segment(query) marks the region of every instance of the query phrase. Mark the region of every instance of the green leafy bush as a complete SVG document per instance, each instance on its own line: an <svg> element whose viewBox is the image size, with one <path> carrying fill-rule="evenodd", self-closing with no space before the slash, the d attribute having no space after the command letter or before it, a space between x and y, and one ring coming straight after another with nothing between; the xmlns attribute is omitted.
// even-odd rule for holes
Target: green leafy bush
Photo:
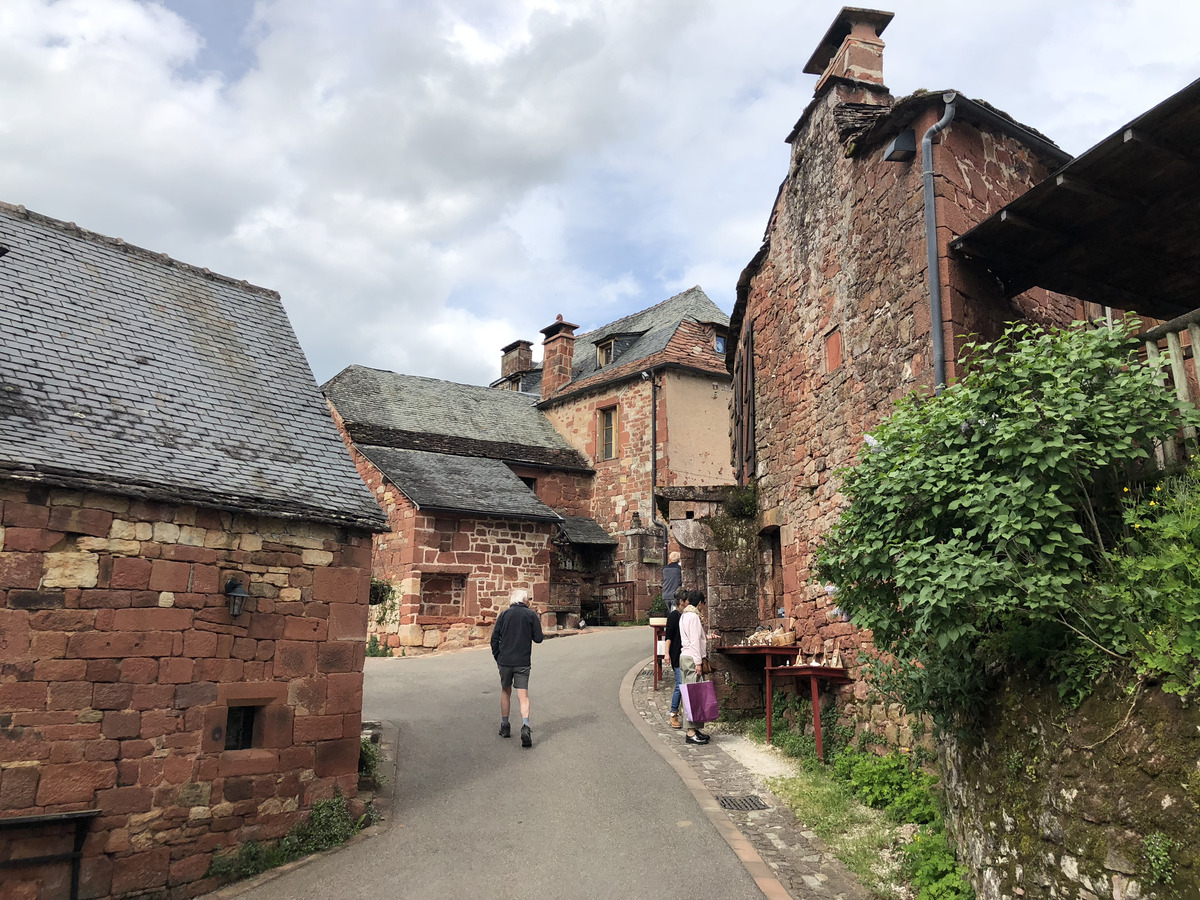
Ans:
<svg viewBox="0 0 1200 900"><path fill-rule="evenodd" d="M916 892L916 900L974 900L975 895L967 880L967 869L959 865L947 842L944 832L940 827L927 827L921 829L914 837L913 841L903 847L904 860L902 872Z"/></svg>
<svg viewBox="0 0 1200 900"><path fill-rule="evenodd" d="M1130 362L1133 322L1092 329L1042 331L1018 325L993 345L969 345L965 377L934 398L911 395L872 434L858 466L844 472L843 493L852 500L818 552L818 576L839 585L838 603L860 627L872 629L876 646L889 654L890 679L882 684L913 713L930 713L938 724L965 727L982 716L987 689L1003 672L1022 668L1050 674L1077 695L1093 683L1097 670L1130 653L1123 611L1105 592L1090 589L1124 527L1115 464L1145 458L1154 441L1172 436L1181 423L1200 421L1191 406L1184 410L1159 381L1160 362Z"/></svg>
<svg viewBox="0 0 1200 900"><path fill-rule="evenodd" d="M923 824L935 821L940 815L934 791L936 779L913 768L909 760L901 754L895 753L880 755L847 750L837 756L831 766L834 777L846 783L859 801L873 808L885 810L895 821Z"/></svg>
<svg viewBox="0 0 1200 900"><path fill-rule="evenodd" d="M368 657L391 657L391 650L385 644L381 643L377 635L372 634L367 642L365 649L365 655Z"/></svg>
<svg viewBox="0 0 1200 900"><path fill-rule="evenodd" d="M1124 543L1108 556L1112 571L1096 590L1107 591L1113 608L1126 610L1122 623L1132 644L1137 672L1160 679L1164 691L1185 695L1200 688L1200 479L1193 469L1155 485L1130 501L1127 514L1128 536Z"/></svg>

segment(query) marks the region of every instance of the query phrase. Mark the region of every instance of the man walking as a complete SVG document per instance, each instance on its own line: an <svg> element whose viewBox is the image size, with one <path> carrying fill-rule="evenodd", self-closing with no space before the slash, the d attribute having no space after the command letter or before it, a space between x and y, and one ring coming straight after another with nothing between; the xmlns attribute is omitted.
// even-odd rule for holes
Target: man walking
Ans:
<svg viewBox="0 0 1200 900"><path fill-rule="evenodd" d="M509 718L512 688L515 684L523 722L520 734L522 747L530 748L532 744L528 687L531 664L531 648L533 642L540 643L544 640L539 616L529 608L530 595L526 589L516 588L510 594L510 606L500 614L495 623L491 637L491 649L499 669L502 691L500 699L501 714L500 737L507 738L512 735Z"/></svg>
<svg viewBox="0 0 1200 900"><path fill-rule="evenodd" d="M698 607L704 603L704 595L698 591L688 594L689 603L682 605L679 623L680 641L680 667L683 685L698 682L706 657L706 635L699 614ZM689 719L686 723L687 731L685 742L689 744L707 744L710 737L699 729L698 724Z"/></svg>

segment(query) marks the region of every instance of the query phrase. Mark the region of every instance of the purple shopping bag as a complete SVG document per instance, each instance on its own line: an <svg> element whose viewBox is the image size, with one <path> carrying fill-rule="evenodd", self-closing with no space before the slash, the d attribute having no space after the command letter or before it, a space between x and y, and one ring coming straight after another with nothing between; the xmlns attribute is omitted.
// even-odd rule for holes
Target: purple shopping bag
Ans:
<svg viewBox="0 0 1200 900"><path fill-rule="evenodd" d="M694 723L703 723L717 720L719 712L714 682L709 681L703 681L682 685L681 690L685 714L688 720Z"/></svg>

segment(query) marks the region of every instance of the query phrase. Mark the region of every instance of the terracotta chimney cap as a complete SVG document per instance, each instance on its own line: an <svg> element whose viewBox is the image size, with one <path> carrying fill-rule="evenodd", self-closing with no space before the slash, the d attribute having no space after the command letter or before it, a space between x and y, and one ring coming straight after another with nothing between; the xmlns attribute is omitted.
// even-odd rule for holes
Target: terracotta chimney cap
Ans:
<svg viewBox="0 0 1200 900"><path fill-rule="evenodd" d="M564 321L562 314L557 314L555 323L548 327L540 330L547 340L556 336L561 333L565 333L570 336L574 337L574 330L578 328L578 325Z"/></svg>
<svg viewBox="0 0 1200 900"><path fill-rule="evenodd" d="M843 7L803 69L805 74L823 75L847 36L851 35L856 29L865 26L871 33L859 35L866 38L880 36L894 16L893 12L855 7Z"/></svg>

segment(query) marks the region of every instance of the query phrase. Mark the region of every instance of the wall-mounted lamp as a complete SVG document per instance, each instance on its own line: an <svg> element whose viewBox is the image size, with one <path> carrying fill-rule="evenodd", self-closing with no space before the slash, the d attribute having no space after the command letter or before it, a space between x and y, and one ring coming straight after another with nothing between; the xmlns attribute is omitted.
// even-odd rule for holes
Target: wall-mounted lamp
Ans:
<svg viewBox="0 0 1200 900"><path fill-rule="evenodd" d="M906 162L914 158L916 154L915 130L907 129L896 136L885 150L885 160L891 162Z"/></svg>
<svg viewBox="0 0 1200 900"><path fill-rule="evenodd" d="M245 600L249 595L239 578L230 578L225 585L224 592L228 599L230 615L235 618L241 615L243 611Z"/></svg>

